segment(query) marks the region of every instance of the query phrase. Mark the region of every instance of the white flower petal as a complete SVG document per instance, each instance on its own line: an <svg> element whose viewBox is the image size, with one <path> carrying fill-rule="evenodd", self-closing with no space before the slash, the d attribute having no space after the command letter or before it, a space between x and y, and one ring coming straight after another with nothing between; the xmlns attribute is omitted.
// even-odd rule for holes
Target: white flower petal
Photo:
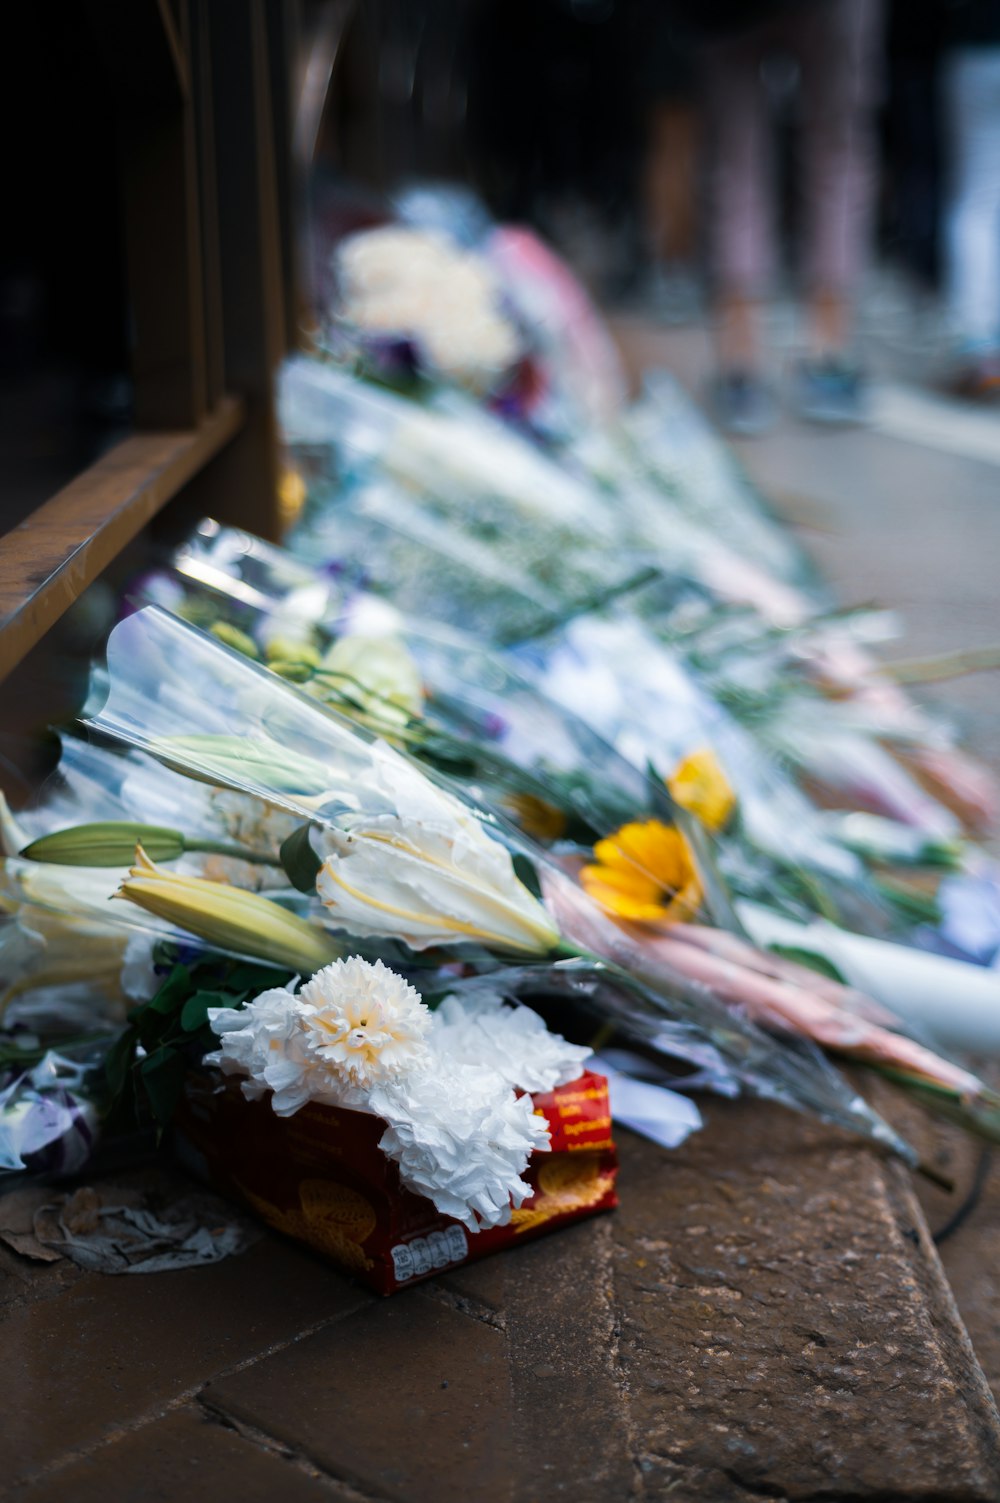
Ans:
<svg viewBox="0 0 1000 1503"><path fill-rule="evenodd" d="M353 818L345 838L320 840L325 859L317 880L317 891L336 925L360 936L402 937L413 949L472 941L491 947L537 954L548 952L559 938L549 914L517 878L507 849L489 837L465 810L459 807L446 824L441 818L411 818L404 814Z"/></svg>
<svg viewBox="0 0 1000 1503"><path fill-rule="evenodd" d="M546 1092L579 1076L592 1052L588 1046L576 1045L549 1031L541 1017L526 1005L507 1006L501 994L484 990L478 984L473 992L446 997L435 1012L430 1042L432 1050L455 1062L488 1065L502 1075L510 1087L529 1092Z"/></svg>

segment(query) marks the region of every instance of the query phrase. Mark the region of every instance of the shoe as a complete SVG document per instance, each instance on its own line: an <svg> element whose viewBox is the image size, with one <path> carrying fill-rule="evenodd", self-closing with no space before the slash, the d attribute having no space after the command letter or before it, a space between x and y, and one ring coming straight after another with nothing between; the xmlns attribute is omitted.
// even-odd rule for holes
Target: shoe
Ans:
<svg viewBox="0 0 1000 1503"><path fill-rule="evenodd" d="M770 389L760 376L748 371L730 370L719 374L711 383L709 395L714 415L724 431L734 436L745 437L758 436L771 428L776 418L776 404Z"/></svg>
<svg viewBox="0 0 1000 1503"><path fill-rule="evenodd" d="M794 380L794 405L799 417L809 421L831 425L848 425L862 423L867 415L867 387L863 374L858 367L834 357L827 357L821 360L800 362L796 368Z"/></svg>
<svg viewBox="0 0 1000 1503"><path fill-rule="evenodd" d="M681 266L668 267L658 264L649 275L644 286L644 302L650 316L665 324L680 327L698 322L703 312L703 301L700 287L693 273Z"/></svg>
<svg viewBox="0 0 1000 1503"><path fill-rule="evenodd" d="M963 400L981 403L992 403L1000 401L1000 354L987 354L968 359L955 370L946 384L946 394Z"/></svg>

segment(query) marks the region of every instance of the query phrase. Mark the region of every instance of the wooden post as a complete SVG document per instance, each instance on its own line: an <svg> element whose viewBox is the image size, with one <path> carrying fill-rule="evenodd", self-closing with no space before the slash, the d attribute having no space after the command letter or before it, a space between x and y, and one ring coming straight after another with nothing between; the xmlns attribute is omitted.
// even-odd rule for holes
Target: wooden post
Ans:
<svg viewBox="0 0 1000 1503"><path fill-rule="evenodd" d="M88 0L88 15L101 46L118 101L129 303L134 334L132 360L136 425L142 430L197 428L207 410L204 288L195 111L188 60L188 3L181 0L176 17L166 0Z"/></svg>
<svg viewBox="0 0 1000 1503"><path fill-rule="evenodd" d="M240 435L190 488L185 506L209 512L270 539L277 536L278 443L274 400L276 371L287 349L287 340L266 18L262 0L193 0L194 10L207 9L214 123L225 385L245 399L246 423Z"/></svg>

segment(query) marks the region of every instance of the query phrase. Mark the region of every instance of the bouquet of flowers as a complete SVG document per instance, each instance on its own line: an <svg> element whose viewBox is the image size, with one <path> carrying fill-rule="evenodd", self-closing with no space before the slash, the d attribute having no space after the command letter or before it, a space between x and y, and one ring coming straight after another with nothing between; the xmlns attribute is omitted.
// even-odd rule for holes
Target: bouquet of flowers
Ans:
<svg viewBox="0 0 1000 1503"><path fill-rule="evenodd" d="M634 409L623 409L592 327L584 341L604 394L562 378L563 415L547 425L510 398L534 354L524 330L553 295L552 370L567 358L559 320L573 301L553 270L516 243L485 256L392 228L341 247L335 324L321 357L290 362L281 392L296 507L305 498L289 552L206 520L165 567L136 584L140 607L115 626L85 712L89 738L64 734L59 770L36 808L3 816L1 1114L12 1169L42 1150L76 1161L98 1125L173 1124L198 1161L278 1228L314 1243L382 1290L615 1204L612 1117L671 1145L699 1125L696 1108L668 1084L751 1092L856 1131L914 1162L913 1152L831 1065L827 1053L881 1071L932 1107L995 1139L1000 1102L975 1075L928 1045L939 991L954 998L952 1042L966 1044L1000 1008L989 960L1000 946L993 870L962 830L989 797L943 731L879 672L867 650L872 621L831 611L796 551L674 388L655 382ZM920 886L934 861L945 879Z"/></svg>
<svg viewBox="0 0 1000 1503"><path fill-rule="evenodd" d="M386 1027L388 1003L367 1009L356 966L352 974L361 1012L351 1014L343 998L332 1030L310 1021L328 969L357 959L425 989L458 997L472 975L487 981L500 961L520 960L518 986L568 988L637 1042L714 1069L717 1078L822 1114L907 1151L819 1059L762 1033L747 1013L786 1031L813 1009L812 1034L859 1057L882 1061L972 1110L989 1110L988 1095L974 1078L911 1042L868 1002L792 964L729 946L712 930L646 934L636 924L688 920L701 906L696 877L680 838L654 819L596 845L595 862L579 871L505 828L492 813L444 788L396 750L265 669L162 611L146 608L120 623L109 642L106 702L91 715L91 725L165 773L242 805L239 840L231 845L169 827L110 820L64 828L29 842L13 869L82 861L122 868L120 893L133 909L196 938L210 953L193 964L175 960L165 981L116 1046L111 1073L121 1080L133 1072L163 1116L171 1085L183 1081L189 1036L208 1026L225 1040L214 1062L247 1077L251 1094L270 1088L276 1110L310 1099L372 1112L392 1126L390 1095L365 1096L376 1083L350 1052L369 1050L369 1012L388 1054L376 1073L380 1087L416 1066L428 1024ZM237 885L245 867L280 867L294 891ZM191 858L232 863L224 881L165 867ZM260 988L259 973L245 971L246 958L284 972L281 985ZM423 1018L409 992L399 992L401 1016ZM464 976L441 979L449 954L461 959ZM296 989L292 975L321 977L313 991ZM126 868L136 838L146 850ZM516 1089L531 1088L525 1065Z"/></svg>

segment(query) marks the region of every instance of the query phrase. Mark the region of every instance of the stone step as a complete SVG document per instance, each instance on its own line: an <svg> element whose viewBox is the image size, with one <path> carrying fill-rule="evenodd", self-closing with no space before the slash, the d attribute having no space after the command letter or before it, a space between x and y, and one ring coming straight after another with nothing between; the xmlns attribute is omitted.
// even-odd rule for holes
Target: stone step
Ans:
<svg viewBox="0 0 1000 1503"><path fill-rule="evenodd" d="M260 1453L261 1496L306 1498L317 1485L333 1498L405 1503L540 1503L549 1497L608 1503L629 1499L931 1500L991 1503L1000 1496L1000 1423L906 1170L843 1134L759 1103L708 1102L708 1128L672 1154L622 1133L622 1209L380 1302L298 1248L270 1238L240 1258L195 1272L114 1279L27 1265L6 1254L2 1459L17 1498L163 1499L177 1497L178 1453L191 1454L185 1503L233 1495L227 1476L247 1473L251 1451Z"/></svg>

